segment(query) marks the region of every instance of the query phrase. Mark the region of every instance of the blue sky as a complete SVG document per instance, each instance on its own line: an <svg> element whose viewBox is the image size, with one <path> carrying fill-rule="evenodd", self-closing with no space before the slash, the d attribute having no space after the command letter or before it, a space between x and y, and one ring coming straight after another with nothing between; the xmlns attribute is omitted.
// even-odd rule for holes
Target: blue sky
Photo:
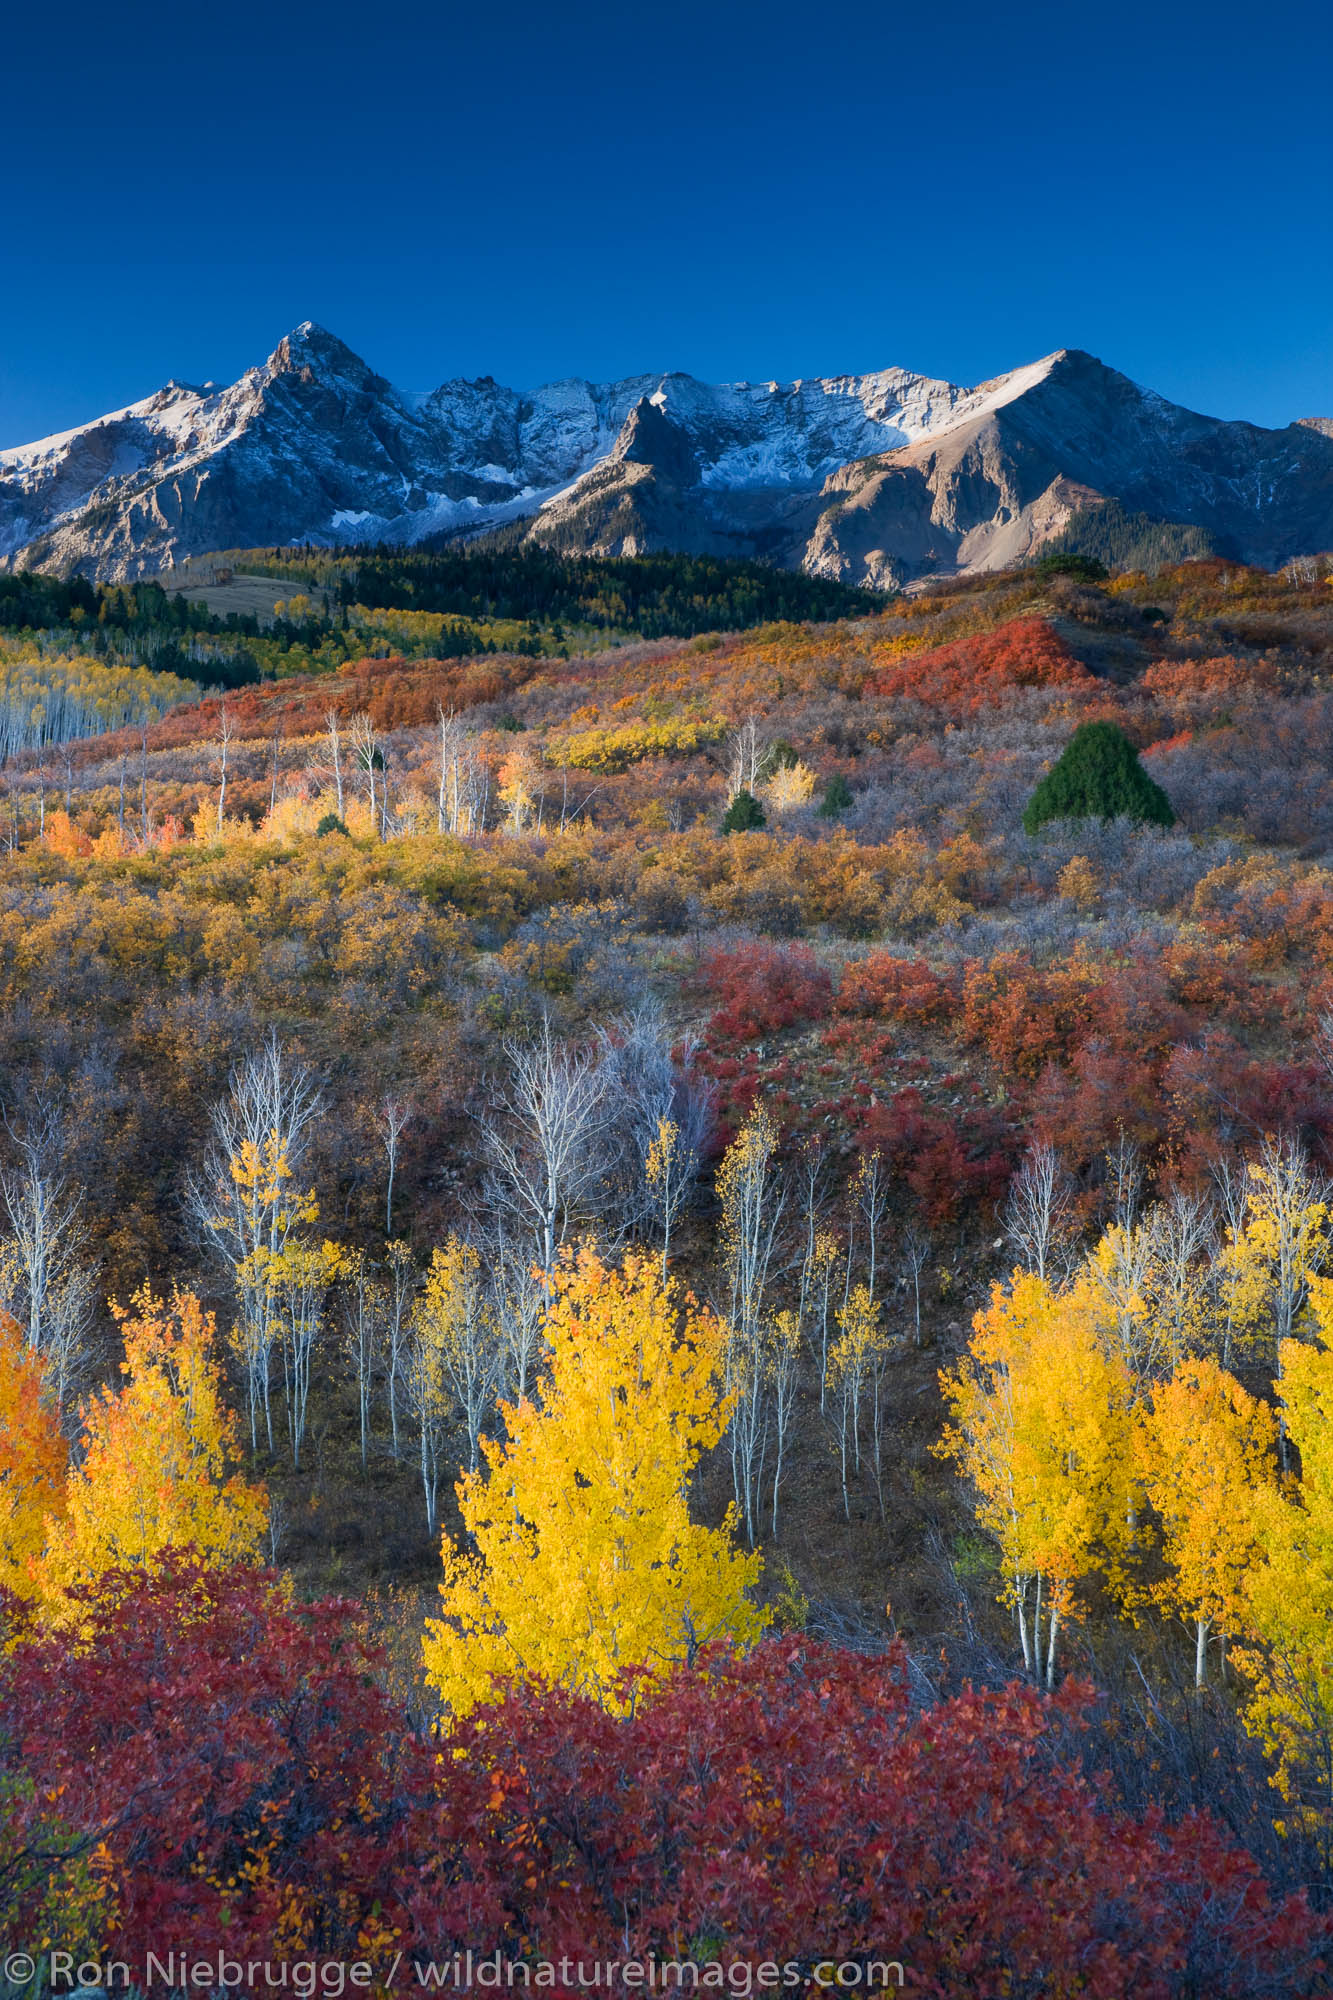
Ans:
<svg viewBox="0 0 1333 2000"><path fill-rule="evenodd" d="M230 380L306 316L321 321L405 389L486 373L519 386L574 373L601 379L670 366L715 379L780 379L898 364L971 383L1061 346L1082 346L1180 402L1269 424L1333 410L1333 11L1311 4L986 7L750 4L456 6L387 0L372 8L178 7L68 3L8 19L0 81L0 446L68 426L149 392L168 378Z"/></svg>

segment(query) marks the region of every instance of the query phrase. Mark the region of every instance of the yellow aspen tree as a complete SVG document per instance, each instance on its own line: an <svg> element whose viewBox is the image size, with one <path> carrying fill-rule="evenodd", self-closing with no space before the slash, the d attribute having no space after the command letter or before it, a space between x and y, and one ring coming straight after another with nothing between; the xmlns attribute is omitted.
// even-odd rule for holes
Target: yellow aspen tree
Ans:
<svg viewBox="0 0 1333 2000"><path fill-rule="evenodd" d="M43 1395L43 1370L39 1356L30 1348L15 1318L0 1310L0 1586L24 1597L35 1589L30 1567L46 1545L48 1518L59 1519L64 1512L64 1489L68 1453L54 1410Z"/></svg>
<svg viewBox="0 0 1333 2000"><path fill-rule="evenodd" d="M256 1273L266 1288L266 1323L275 1328L282 1355L284 1398L293 1466L299 1471L305 1434L312 1362L315 1346L324 1325L324 1311L329 1292L348 1266L346 1253L334 1242L314 1243L289 1235L282 1248L273 1253L261 1249L256 1254Z"/></svg>
<svg viewBox="0 0 1333 2000"><path fill-rule="evenodd" d="M302 1194L293 1187L287 1149L276 1130L259 1143L246 1138L228 1162L230 1185L225 1207L208 1223L233 1265L240 1312L232 1341L246 1369L252 1449L258 1446L258 1412L263 1411L269 1452L274 1450L271 1398L272 1354L281 1337L274 1277L286 1252L300 1241L300 1232L318 1219L319 1209L312 1190Z"/></svg>
<svg viewBox="0 0 1333 2000"><path fill-rule="evenodd" d="M1251 1686L1243 1714L1245 1725L1275 1760L1275 1782L1299 1824L1328 1836L1333 1828L1333 1282L1316 1278L1311 1281L1311 1307L1322 1339L1315 1344L1289 1340L1282 1355L1282 1404L1287 1436L1299 1455L1301 1476L1259 1491L1256 1507L1258 1557L1246 1575L1246 1640L1233 1648L1233 1658Z"/></svg>
<svg viewBox="0 0 1333 2000"><path fill-rule="evenodd" d="M763 787L763 800L770 810L780 815L809 805L813 798L817 782L816 773L801 760L778 764Z"/></svg>
<svg viewBox="0 0 1333 2000"><path fill-rule="evenodd" d="M1244 1626L1244 1583L1256 1557L1258 1497L1273 1484L1276 1425L1272 1412L1211 1359L1182 1360L1170 1380L1155 1387L1150 1404L1139 1411L1132 1441L1140 1484L1157 1517L1168 1575L1150 1589L1150 1598L1184 1620L1195 1638L1195 1682L1200 1690L1206 1683L1206 1647L1214 1630L1224 1639Z"/></svg>
<svg viewBox="0 0 1333 2000"><path fill-rule="evenodd" d="M880 1339L879 1308L866 1284L860 1284L853 1288L844 1307L836 1315L839 1333L828 1359L828 1391L835 1397L839 1420L841 1475L845 1517L850 1519L848 1468L850 1459L859 1474L860 1464L861 1403L872 1378L875 1348Z"/></svg>
<svg viewBox="0 0 1333 2000"><path fill-rule="evenodd" d="M974 1489L977 1520L999 1546L1005 1583L1002 1595L1015 1611L1026 1666L1053 1686L1058 1632L1075 1607L1076 1584L1098 1569L1117 1576L1124 1537L1130 1479L1129 1371L1121 1355L1109 1352L1098 1334L1096 1314L1083 1297L1057 1294L1035 1274L1015 1272L1010 1293L997 1284L988 1307L976 1314L969 1358L939 1378L952 1419L936 1451L953 1459Z"/></svg>
<svg viewBox="0 0 1333 2000"><path fill-rule="evenodd" d="M1243 1226L1234 1236L1227 1256L1242 1311L1274 1365L1280 1392L1287 1354L1308 1329L1312 1281L1327 1260L1329 1210L1323 1186L1315 1177L1303 1152L1293 1141L1265 1140L1259 1159L1249 1165L1246 1178L1247 1202ZM1288 1465L1285 1397L1279 1396L1279 1443L1284 1471Z"/></svg>
<svg viewBox="0 0 1333 2000"><path fill-rule="evenodd" d="M821 1229L815 1232L802 1272L802 1295L806 1312L810 1319L810 1344L818 1364L821 1394L821 1413L826 1406L829 1354L829 1341L834 1274L842 1257L837 1240L830 1231Z"/></svg>
<svg viewBox="0 0 1333 2000"><path fill-rule="evenodd" d="M204 1561L219 1564L257 1559L269 1512L264 1490L241 1477L236 1420L225 1404L215 1352L215 1325L193 1294L176 1291L168 1303L144 1286L128 1308L113 1307L124 1337L123 1387L103 1390L83 1407L82 1457L67 1482L65 1519L49 1521L48 1549L33 1569L54 1618L67 1616L60 1599L72 1585L93 1582L110 1568L143 1567L165 1549L191 1547Z"/></svg>
<svg viewBox="0 0 1333 2000"><path fill-rule="evenodd" d="M436 1360L441 1383L463 1414L468 1439L469 1471L476 1470L481 1429L499 1383L504 1354L501 1336L488 1302L479 1251L453 1233L442 1248L437 1248L413 1314L424 1344Z"/></svg>
<svg viewBox="0 0 1333 2000"><path fill-rule="evenodd" d="M429 1621L423 1650L429 1679L455 1714L499 1697L509 1679L534 1676L575 1687L612 1706L620 1704L619 1676L630 1667L660 1673L715 1638L751 1643L766 1621L748 1597L759 1576L759 1558L736 1549L734 1508L718 1530L690 1520L689 1479L700 1456L720 1440L730 1411L719 1392L725 1333L717 1318L661 1279L656 1258L631 1256L615 1271L586 1249L557 1267L545 1316L549 1359L538 1401L502 1406L508 1441L483 1440L484 1466L460 1479L457 1491L469 1552L445 1537L440 1619Z"/></svg>
<svg viewBox="0 0 1333 2000"><path fill-rule="evenodd" d="M502 762L499 771L498 797L505 810L504 826L510 833L519 834L535 820L540 824L544 798L543 773L540 757L525 745L511 752Z"/></svg>

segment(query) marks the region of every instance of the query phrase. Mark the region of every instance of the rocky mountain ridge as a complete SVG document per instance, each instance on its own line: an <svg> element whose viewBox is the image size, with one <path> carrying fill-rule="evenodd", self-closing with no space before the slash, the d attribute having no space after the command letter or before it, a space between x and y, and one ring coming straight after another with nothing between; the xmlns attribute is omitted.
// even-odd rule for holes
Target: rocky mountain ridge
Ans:
<svg viewBox="0 0 1333 2000"><path fill-rule="evenodd" d="M606 385L571 379L522 393L488 379L449 382L421 397L397 390L329 332L305 322L232 386L169 384L149 398L65 433L0 452L0 564L125 580L213 549L300 543L407 542L493 530L574 552L626 555L664 548L759 558L874 587L1021 560L1064 529L1076 510L1110 498L1164 521L1196 523L1238 557L1268 563L1333 544L1333 422L1315 419L1276 430L1200 417L1141 388L1088 355L1067 349L970 389L898 369L797 382L709 385L683 374L645 375Z"/></svg>

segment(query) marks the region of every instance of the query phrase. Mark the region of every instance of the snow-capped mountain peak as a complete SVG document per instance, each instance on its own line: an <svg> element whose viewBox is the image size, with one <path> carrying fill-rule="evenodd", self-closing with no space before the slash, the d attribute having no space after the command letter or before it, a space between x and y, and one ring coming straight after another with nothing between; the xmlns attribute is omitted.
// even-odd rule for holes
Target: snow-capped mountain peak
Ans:
<svg viewBox="0 0 1333 2000"><path fill-rule="evenodd" d="M603 385L571 377L522 392L483 376L414 395L398 390L328 329L306 320L279 341L267 359L227 386L170 381L154 394L82 426L0 452L0 563L132 578L207 549L297 542L414 541L531 516L530 535L589 551L681 546L756 555L883 583L928 569L1013 559L1062 526L1074 504L1106 494L1229 534L1239 550L1279 556L1294 537L1306 548L1333 544L1333 441L1318 421L1275 432L1203 418L1152 395L1078 350L1061 350L970 389L900 368L800 380L709 384L683 373L646 374Z"/></svg>

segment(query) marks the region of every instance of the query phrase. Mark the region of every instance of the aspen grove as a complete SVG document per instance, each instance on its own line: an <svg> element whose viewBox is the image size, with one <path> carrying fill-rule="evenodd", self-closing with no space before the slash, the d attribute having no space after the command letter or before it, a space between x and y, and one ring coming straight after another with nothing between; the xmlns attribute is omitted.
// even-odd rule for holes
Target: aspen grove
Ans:
<svg viewBox="0 0 1333 2000"><path fill-rule="evenodd" d="M563 1960L709 1961L730 1991L768 1960L802 1983L870 1984L883 1960L920 1996L1315 1995L1328 1991L1333 1937L1333 567L1321 556L1274 574L1213 558L1110 573L1078 554L885 599L702 559L532 564L511 603L503 557L343 557L251 552L284 597L270 622L237 631L159 587L0 583L0 1477L0 1926L7 1948L135 1964L169 1938L201 1956L362 1961L385 1994L396 1962L498 1956L508 1983Z"/></svg>

